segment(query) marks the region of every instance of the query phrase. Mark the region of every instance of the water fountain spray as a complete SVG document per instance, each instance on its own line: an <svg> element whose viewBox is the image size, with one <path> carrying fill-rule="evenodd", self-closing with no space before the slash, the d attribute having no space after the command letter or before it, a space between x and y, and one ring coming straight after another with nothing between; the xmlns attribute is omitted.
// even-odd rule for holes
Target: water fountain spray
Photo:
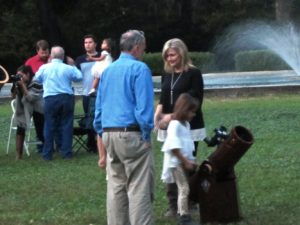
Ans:
<svg viewBox="0 0 300 225"><path fill-rule="evenodd" d="M300 33L292 23L285 24L281 24L269 23L258 21L250 21L252 22L241 23L230 27L220 39L215 46L214 51L224 57L232 56L239 51L252 50L263 49L267 49L274 53L287 63L299 76L300 74Z"/></svg>

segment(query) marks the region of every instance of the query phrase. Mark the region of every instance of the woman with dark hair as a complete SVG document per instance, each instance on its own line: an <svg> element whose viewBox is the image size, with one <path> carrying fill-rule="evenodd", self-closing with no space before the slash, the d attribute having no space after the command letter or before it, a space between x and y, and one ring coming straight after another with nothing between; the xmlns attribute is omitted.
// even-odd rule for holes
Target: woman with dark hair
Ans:
<svg viewBox="0 0 300 225"><path fill-rule="evenodd" d="M44 121L44 117L43 113L44 103L42 95L43 93L43 87L38 83L32 81L34 74L30 66L22 65L17 69L17 73L13 79L13 85L11 90L12 96L16 98L15 105L16 110L15 115L15 120L17 125L16 140L16 146L17 160L22 158L25 135L26 130L30 129L31 117L36 117L35 121L39 121L39 123L35 123L35 127L37 136L40 142L44 143L43 129Z"/></svg>

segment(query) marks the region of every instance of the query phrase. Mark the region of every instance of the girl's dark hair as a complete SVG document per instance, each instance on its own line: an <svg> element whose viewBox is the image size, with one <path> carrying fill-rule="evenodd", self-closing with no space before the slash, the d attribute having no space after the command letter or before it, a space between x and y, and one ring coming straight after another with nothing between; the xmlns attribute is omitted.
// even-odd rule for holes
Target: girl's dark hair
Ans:
<svg viewBox="0 0 300 225"><path fill-rule="evenodd" d="M110 53L113 59L113 61L117 59L119 55L119 50L117 48L115 40L111 38L106 38L102 40L105 41L108 43L110 49Z"/></svg>
<svg viewBox="0 0 300 225"><path fill-rule="evenodd" d="M30 81L31 81L34 75L33 71L32 70L31 66L23 65L21 65L17 70L17 72L22 72L26 74L28 73L30 77Z"/></svg>
<svg viewBox="0 0 300 225"><path fill-rule="evenodd" d="M186 93L182 93L178 98L176 101L173 112L173 119L180 120L178 121L183 121L187 120L187 113L190 111L195 110L195 111L197 110L199 106L199 103L198 99L195 98L190 95L191 94Z"/></svg>
<svg viewBox="0 0 300 225"><path fill-rule="evenodd" d="M104 38L103 41L104 41L108 44L109 50L110 52L112 49L113 42L111 38Z"/></svg>

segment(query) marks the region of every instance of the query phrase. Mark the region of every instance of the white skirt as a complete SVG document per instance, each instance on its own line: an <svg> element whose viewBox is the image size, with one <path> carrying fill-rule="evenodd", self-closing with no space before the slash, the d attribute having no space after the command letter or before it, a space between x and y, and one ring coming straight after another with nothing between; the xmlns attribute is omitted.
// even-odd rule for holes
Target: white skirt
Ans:
<svg viewBox="0 0 300 225"><path fill-rule="evenodd" d="M194 141L202 141L207 137L206 133L206 129L205 128L201 128L199 129L195 129L191 130L191 134L193 142ZM166 138L167 134L167 130L158 129L157 136L157 141L162 142L164 142Z"/></svg>

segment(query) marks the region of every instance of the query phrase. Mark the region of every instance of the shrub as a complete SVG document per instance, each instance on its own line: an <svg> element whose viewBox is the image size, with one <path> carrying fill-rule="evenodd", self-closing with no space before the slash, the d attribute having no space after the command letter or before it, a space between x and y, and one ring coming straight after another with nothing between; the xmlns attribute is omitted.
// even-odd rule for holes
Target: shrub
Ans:
<svg viewBox="0 0 300 225"><path fill-rule="evenodd" d="M213 53L205 52L190 52L189 55L194 65L199 68L202 72L202 73L206 73L210 72L217 71L216 65L215 62L215 56ZM161 75L163 70L164 65L161 53L155 52L157 53L148 53L144 55L144 61L150 68L151 69L154 76Z"/></svg>
<svg viewBox="0 0 300 225"><path fill-rule="evenodd" d="M248 51L240 52L235 55L235 67L236 71L256 71L275 70L286 70L291 68L278 56L270 51L266 50L255 50L253 51Z"/></svg>
<svg viewBox="0 0 300 225"><path fill-rule="evenodd" d="M149 66L152 71L153 75L156 76L161 75L163 70L163 60L161 54L162 53L157 52L155 53L148 53L144 55L144 62Z"/></svg>
<svg viewBox="0 0 300 225"><path fill-rule="evenodd" d="M199 68L202 72L203 73L216 72L217 70L215 55L213 53L207 52L190 52L189 55L194 65Z"/></svg>

